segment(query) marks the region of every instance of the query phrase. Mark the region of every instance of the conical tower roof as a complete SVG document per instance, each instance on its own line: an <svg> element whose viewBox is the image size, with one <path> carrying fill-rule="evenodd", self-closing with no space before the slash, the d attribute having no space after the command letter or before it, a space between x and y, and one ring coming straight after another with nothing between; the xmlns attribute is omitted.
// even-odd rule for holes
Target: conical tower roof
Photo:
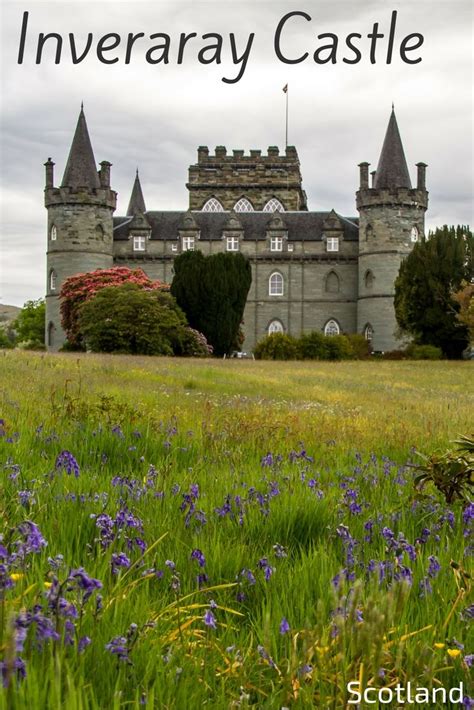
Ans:
<svg viewBox="0 0 474 710"><path fill-rule="evenodd" d="M74 188L85 187L91 189L100 187L100 182L97 171L96 164L88 131L86 120L82 106L79 116L73 140L71 146L61 186Z"/></svg>
<svg viewBox="0 0 474 710"><path fill-rule="evenodd" d="M378 189L389 188L406 188L411 189L411 182L400 135L393 106L375 176L374 188Z"/></svg>
<svg viewBox="0 0 474 710"><path fill-rule="evenodd" d="M134 183L127 212L127 216L133 216L139 213L146 213L146 208L142 190L139 177L138 170L137 169Z"/></svg>

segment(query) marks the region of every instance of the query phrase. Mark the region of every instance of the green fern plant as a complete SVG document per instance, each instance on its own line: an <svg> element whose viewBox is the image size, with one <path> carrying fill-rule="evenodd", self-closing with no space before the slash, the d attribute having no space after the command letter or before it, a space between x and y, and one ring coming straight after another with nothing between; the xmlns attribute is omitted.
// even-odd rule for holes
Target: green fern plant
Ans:
<svg viewBox="0 0 474 710"><path fill-rule="evenodd" d="M449 450L442 454L435 453L427 456L418 452L419 456L423 459L423 463L414 466L417 472L414 481L415 489L421 492L428 483L432 483L444 496L447 503L450 504L459 499L470 503L474 487L474 435L462 435L459 439L453 442L458 447L454 450Z"/></svg>

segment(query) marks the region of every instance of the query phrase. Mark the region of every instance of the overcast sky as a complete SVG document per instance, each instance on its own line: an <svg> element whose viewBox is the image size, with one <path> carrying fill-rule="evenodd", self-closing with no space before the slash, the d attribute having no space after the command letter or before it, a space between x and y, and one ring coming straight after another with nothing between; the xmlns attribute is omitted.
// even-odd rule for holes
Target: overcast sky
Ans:
<svg viewBox="0 0 474 710"><path fill-rule="evenodd" d="M265 149L270 145L285 146L285 96L281 88L289 82L289 143L297 146L310 210L335 210L344 215L356 215L354 191L358 188L358 163L367 160L375 170L393 101L413 184L418 160L428 163L427 186L431 194L426 226L473 222L473 33L472 0L362 0L237 2L229 0L183 2L175 0L121 2L117 0L39 2L35 0L1 0L1 131L0 302L16 305L45 294L46 211L43 206L44 162L50 155L56 164L55 185L60 184L82 99L97 163L105 159L112 162L112 187L118 191L118 214L125 213L137 165L148 209L186 209L189 200L185 186L188 165L196 161L198 145ZM307 61L289 66L279 61L274 50L274 33L282 16L293 10L305 11L312 19L295 18L286 24L281 48L290 59L309 52ZM35 64L38 33L58 32L65 37L61 64L53 64L53 48L46 49L41 65ZM313 52L325 42L316 36L329 31L339 36L338 63L319 65L312 60ZM158 42L148 39L154 33L168 33L172 39L168 64L147 65L144 52ZM222 63L203 66L197 60L199 50L209 44L201 35L213 32L223 35ZM97 39L111 31L122 35L122 44L108 56L121 60L112 66L99 63L96 52ZM251 32L256 33L242 80L226 85L221 77L234 78L240 69L233 63L229 33L234 33L238 55L243 52ZM422 56L422 62L411 65L401 62L399 48L404 36L415 31L424 35L424 45L409 56ZM90 32L94 35L90 52L83 62L72 66L67 35L73 33L80 53ZM347 34L360 32L361 62L350 65L341 60L355 56L344 47ZM376 64L370 64L368 35L376 21L385 37L377 42ZM385 64L392 9L398 14L392 65ZM129 66L124 64L124 43L129 32L145 32L145 38L136 42ZM23 64L17 62L23 11L30 11ZM186 46L182 65L176 64L180 33L198 33Z"/></svg>

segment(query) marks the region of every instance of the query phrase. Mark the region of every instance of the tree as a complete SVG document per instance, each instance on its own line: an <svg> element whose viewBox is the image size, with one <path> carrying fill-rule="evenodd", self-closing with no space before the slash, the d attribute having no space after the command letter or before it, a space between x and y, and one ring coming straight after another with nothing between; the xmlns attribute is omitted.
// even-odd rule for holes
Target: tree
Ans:
<svg viewBox="0 0 474 710"><path fill-rule="evenodd" d="M459 304L459 311L456 316L458 321L468 329L469 338L471 343L474 343L474 283L468 283L464 281L461 284L461 289L453 295L453 299Z"/></svg>
<svg viewBox="0 0 474 710"><path fill-rule="evenodd" d="M474 244L472 232L466 226L449 227L445 225L429 235L427 239L415 244L413 250L402 263L395 284L395 310L398 324L403 331L413 336L416 343L439 346L449 358L459 358L468 341L467 327L458 321L459 304L453 299L452 294L458 291L463 280L470 281L473 273L473 262Z"/></svg>
<svg viewBox="0 0 474 710"><path fill-rule="evenodd" d="M251 283L251 269L249 261L241 254L221 253L205 257L200 251L186 251L174 260L174 277L171 286L171 292L186 315L191 326L204 334L213 348L216 355L221 356L238 347L241 323L248 293Z"/></svg>
<svg viewBox="0 0 474 710"><path fill-rule="evenodd" d="M133 283L146 290L161 290L165 291L169 289L168 285L158 281L153 281L140 269L132 270L126 267L114 267L110 269L104 269L76 275L69 278L64 282L60 292L62 325L67 337L69 345L79 350L82 345L79 327L79 313L81 305L95 295L99 290L109 286L116 286L126 283Z"/></svg>
<svg viewBox="0 0 474 710"><path fill-rule="evenodd" d="M12 324L12 326L17 335L17 339L19 343L28 343L29 348L43 348L45 341L45 302L43 298L36 300L30 300L26 302L15 320Z"/></svg>
<svg viewBox="0 0 474 710"><path fill-rule="evenodd" d="M187 325L185 317L170 294L154 290L146 290L136 283L125 283L118 286L111 286L100 289L94 296L83 303L79 310L79 332L88 348L95 352L121 353L153 355L173 355L176 349L180 348L182 340L186 337Z"/></svg>

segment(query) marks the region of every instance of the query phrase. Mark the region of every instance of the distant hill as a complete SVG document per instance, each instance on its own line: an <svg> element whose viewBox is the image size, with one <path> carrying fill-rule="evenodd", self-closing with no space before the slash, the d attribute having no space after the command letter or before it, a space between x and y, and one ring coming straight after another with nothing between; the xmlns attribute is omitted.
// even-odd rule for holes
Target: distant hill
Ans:
<svg viewBox="0 0 474 710"><path fill-rule="evenodd" d="M0 323L5 324L15 320L19 313L22 308L14 306L8 305L0 304Z"/></svg>

